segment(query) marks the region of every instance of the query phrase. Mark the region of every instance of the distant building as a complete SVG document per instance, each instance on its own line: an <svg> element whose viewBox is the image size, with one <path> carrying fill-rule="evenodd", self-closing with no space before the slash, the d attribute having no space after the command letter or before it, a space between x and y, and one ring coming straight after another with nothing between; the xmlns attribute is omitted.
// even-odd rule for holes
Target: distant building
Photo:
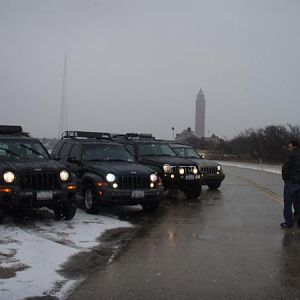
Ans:
<svg viewBox="0 0 300 300"><path fill-rule="evenodd" d="M195 131L196 135L200 137L204 137L205 135L205 102L206 102L204 93L203 92L201 88L197 96L196 102L196 106L195 125Z"/></svg>
<svg viewBox="0 0 300 300"><path fill-rule="evenodd" d="M179 142L184 142L190 139L191 138L199 138L195 133L195 132L191 130L191 127L188 127L188 128L182 131L181 133L177 134L176 133L176 137L175 140Z"/></svg>

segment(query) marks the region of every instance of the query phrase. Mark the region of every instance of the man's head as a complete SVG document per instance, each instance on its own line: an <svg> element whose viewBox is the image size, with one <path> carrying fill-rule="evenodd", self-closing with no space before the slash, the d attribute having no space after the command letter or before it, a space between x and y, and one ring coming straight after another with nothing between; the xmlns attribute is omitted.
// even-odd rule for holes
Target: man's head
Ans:
<svg viewBox="0 0 300 300"><path fill-rule="evenodd" d="M297 141L293 140L291 141L289 141L288 144L287 148L289 151L293 151L294 150L299 149L299 143Z"/></svg>

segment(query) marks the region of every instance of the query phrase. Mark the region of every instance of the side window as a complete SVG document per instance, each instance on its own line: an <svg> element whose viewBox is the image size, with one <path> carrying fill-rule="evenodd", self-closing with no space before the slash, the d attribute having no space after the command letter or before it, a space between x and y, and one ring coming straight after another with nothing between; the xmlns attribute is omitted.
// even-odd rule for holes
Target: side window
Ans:
<svg viewBox="0 0 300 300"><path fill-rule="evenodd" d="M70 143L66 142L68 143L64 143L62 147L59 155L59 159L63 161L67 161L68 155L72 146L72 143Z"/></svg>
<svg viewBox="0 0 300 300"><path fill-rule="evenodd" d="M133 145L129 144L127 144L126 147L127 151L129 151L129 152L133 157L135 155L134 150L134 149Z"/></svg>
<svg viewBox="0 0 300 300"><path fill-rule="evenodd" d="M53 149L51 153L51 157L54 158L54 157L58 157L59 153L63 143L62 142L58 142Z"/></svg>
<svg viewBox="0 0 300 300"><path fill-rule="evenodd" d="M70 152L69 157L75 158L77 161L81 161L81 149L80 144L74 144Z"/></svg>

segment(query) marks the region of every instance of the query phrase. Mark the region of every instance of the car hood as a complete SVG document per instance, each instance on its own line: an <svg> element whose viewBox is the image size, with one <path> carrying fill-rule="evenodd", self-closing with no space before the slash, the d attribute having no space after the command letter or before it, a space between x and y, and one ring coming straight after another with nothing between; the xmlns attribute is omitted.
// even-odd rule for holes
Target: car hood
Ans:
<svg viewBox="0 0 300 300"><path fill-rule="evenodd" d="M175 157L169 156L144 156L142 159L142 163L150 164L153 165L158 166L162 166L165 164L169 164L175 166L186 166L195 165L195 163L187 159L174 156Z"/></svg>
<svg viewBox="0 0 300 300"><path fill-rule="evenodd" d="M189 158L190 161L197 164L200 167L217 167L219 164L217 162L203 159L199 158Z"/></svg>
<svg viewBox="0 0 300 300"><path fill-rule="evenodd" d="M19 159L21 160L1 161L0 164L0 168L2 171L7 170L9 170L17 172L29 172L45 170L48 171L57 171L62 169L66 169L62 164L57 161L49 159L29 159L31 160L25 159Z"/></svg>
<svg viewBox="0 0 300 300"><path fill-rule="evenodd" d="M122 162L114 162L110 161L104 162L100 161L102 162L86 162L85 165L86 168L92 170L97 173L103 174L104 173L113 173L117 176L128 176L132 175L143 176L151 174L155 172L152 169L142 165L136 163Z"/></svg>

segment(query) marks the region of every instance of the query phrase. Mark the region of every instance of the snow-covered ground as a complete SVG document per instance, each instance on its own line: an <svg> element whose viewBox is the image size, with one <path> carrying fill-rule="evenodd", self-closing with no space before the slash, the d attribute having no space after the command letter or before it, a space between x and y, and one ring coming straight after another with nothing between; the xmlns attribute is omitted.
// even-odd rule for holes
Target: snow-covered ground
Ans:
<svg viewBox="0 0 300 300"><path fill-rule="evenodd" d="M56 221L52 218L39 219L35 221L29 226L16 225L12 220L0 225L0 300L6 300L23 299L27 297L50 295L55 296L61 299L78 281L66 279L57 272L62 264L67 261L69 257L82 251L86 251L99 244L99 238L106 230L111 229L132 226L127 222L121 221L116 218L99 215L90 215L79 209L72 221Z"/></svg>
<svg viewBox="0 0 300 300"><path fill-rule="evenodd" d="M249 169L258 170L279 174L281 174L281 165L277 165L261 164L249 163L239 162L223 161L219 161L220 164L226 166L232 166L241 168L245 168Z"/></svg>

